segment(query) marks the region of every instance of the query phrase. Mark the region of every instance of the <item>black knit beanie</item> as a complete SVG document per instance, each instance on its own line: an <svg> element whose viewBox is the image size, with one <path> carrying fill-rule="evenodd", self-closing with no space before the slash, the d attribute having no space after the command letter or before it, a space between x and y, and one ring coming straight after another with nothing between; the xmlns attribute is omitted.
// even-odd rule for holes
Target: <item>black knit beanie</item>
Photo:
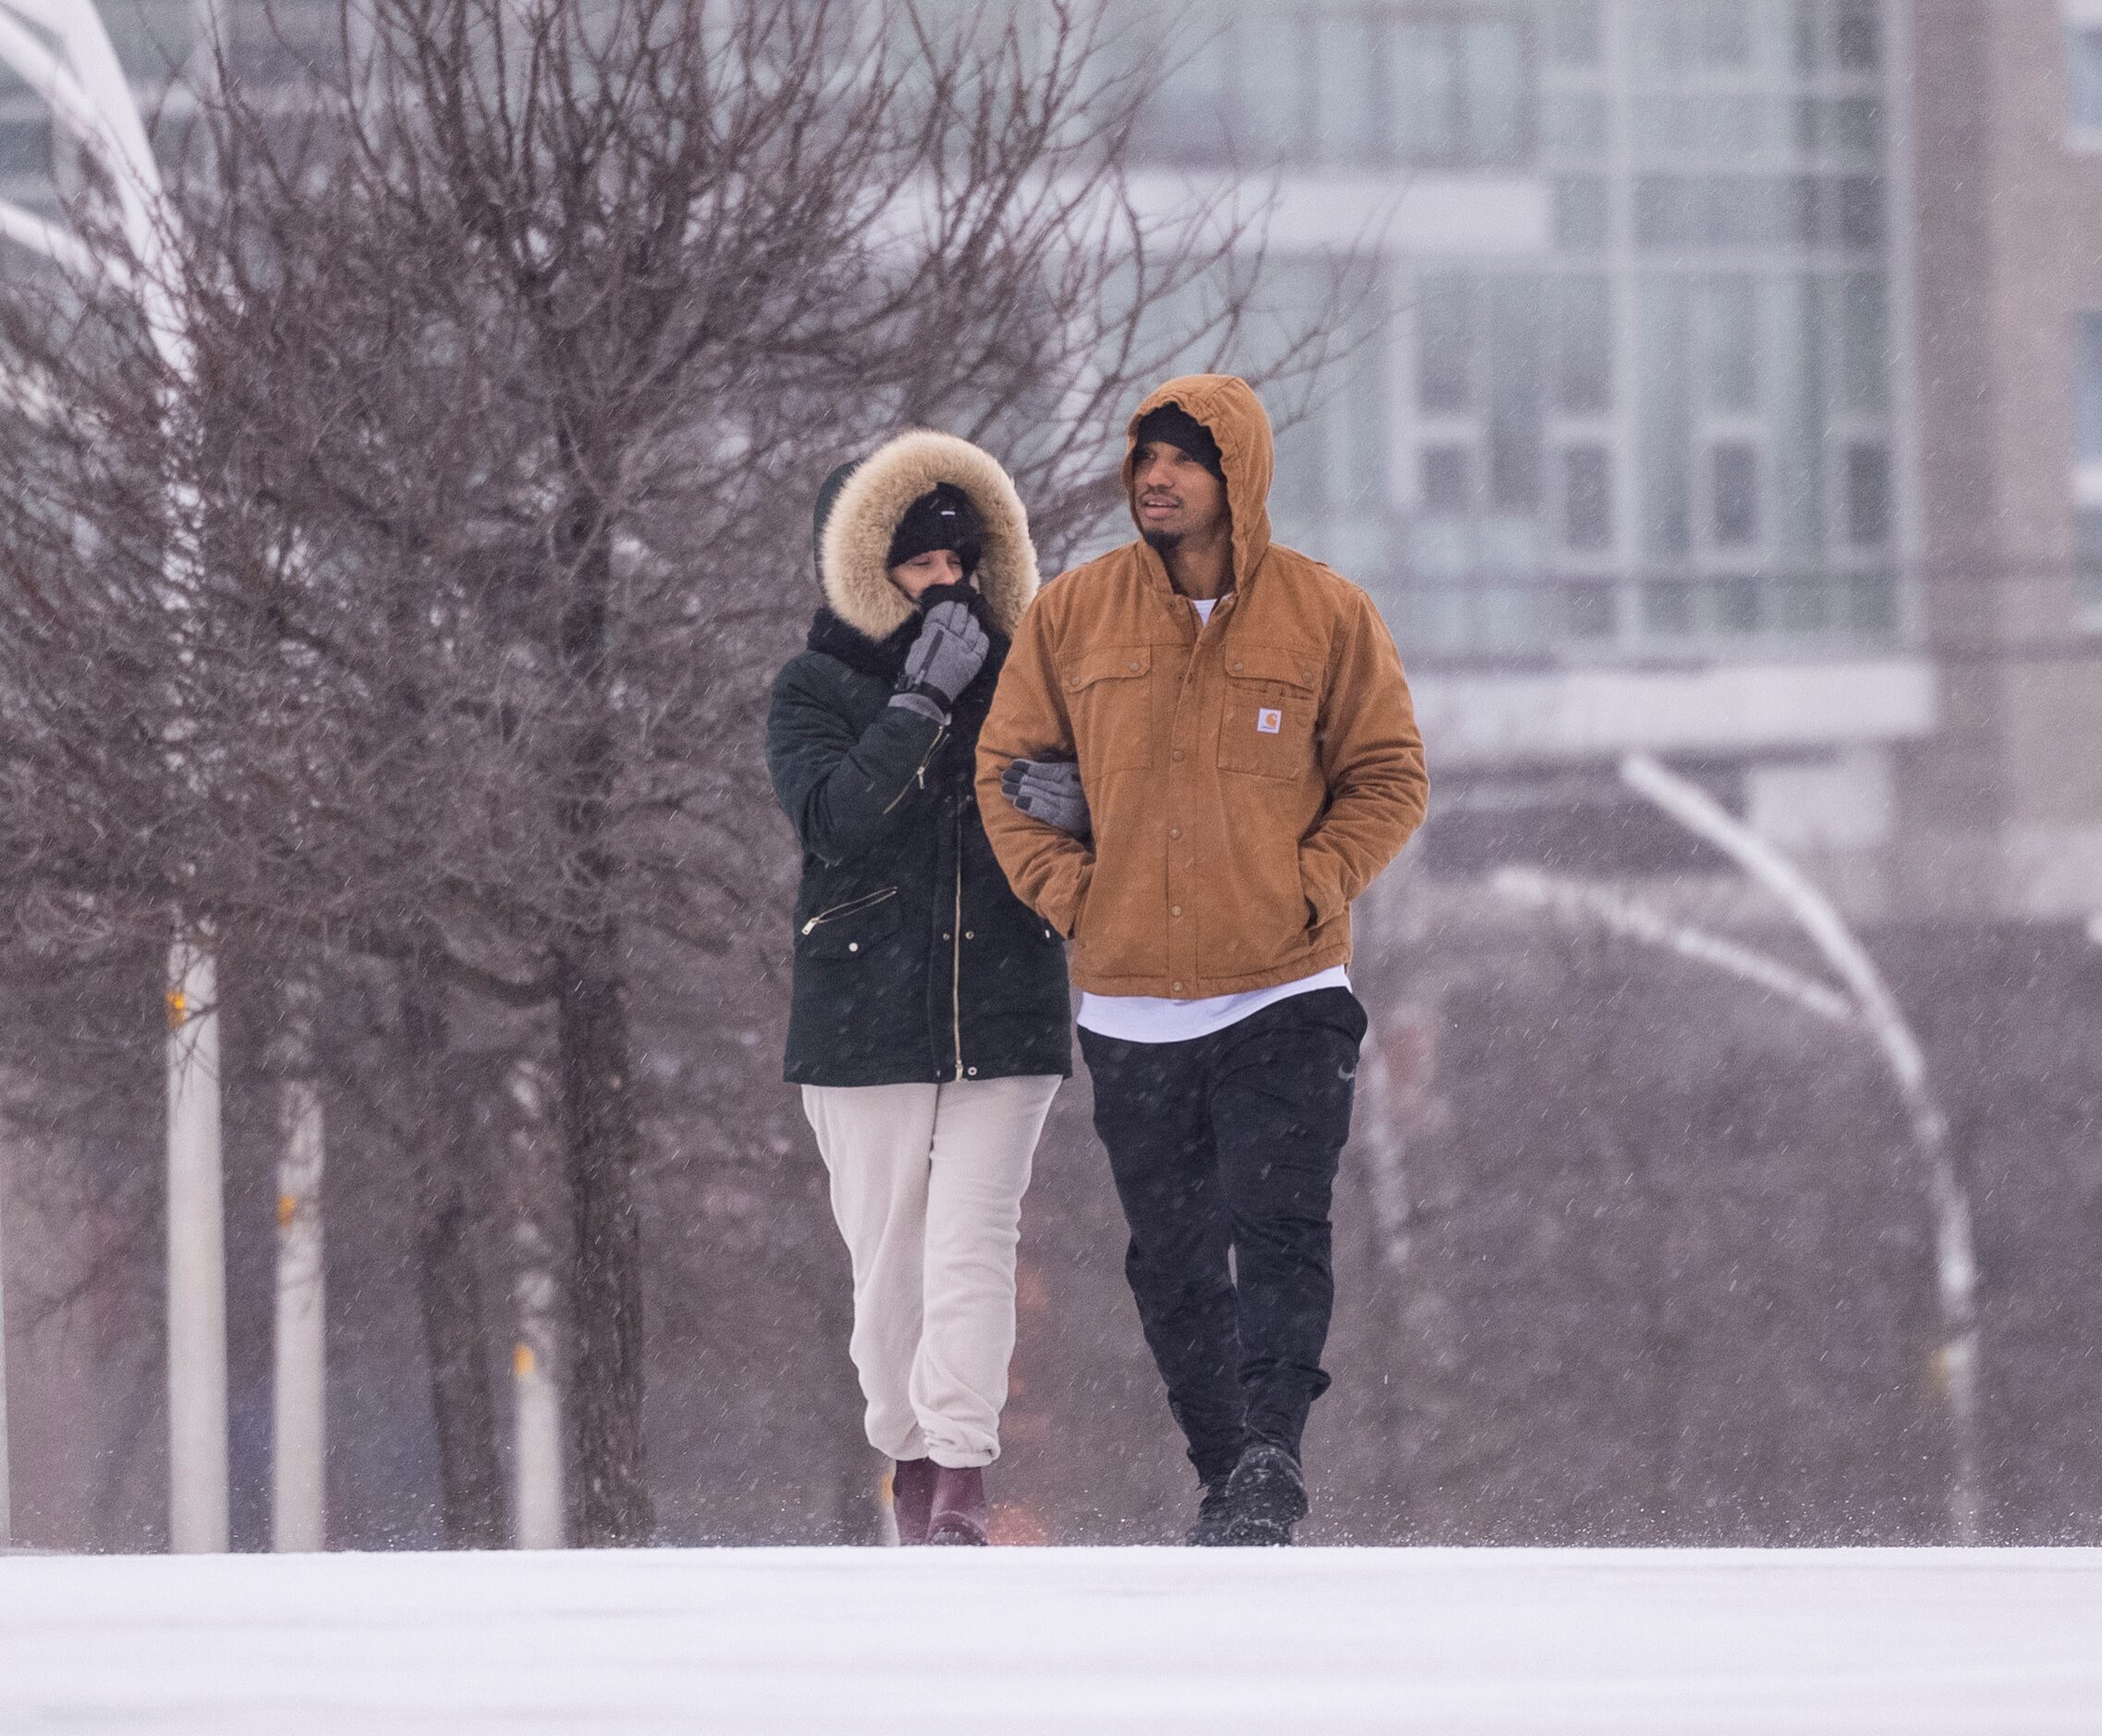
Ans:
<svg viewBox="0 0 2102 1736"><path fill-rule="evenodd" d="M967 577L974 573L982 556L983 526L979 513L967 494L953 483L942 483L911 502L900 519L886 554L886 566L893 568L918 556L935 550L949 550L957 554Z"/></svg>
<svg viewBox="0 0 2102 1736"><path fill-rule="evenodd" d="M1134 433L1134 445L1161 442L1176 446L1223 482L1223 454L1211 430L1179 405L1169 401L1144 414Z"/></svg>

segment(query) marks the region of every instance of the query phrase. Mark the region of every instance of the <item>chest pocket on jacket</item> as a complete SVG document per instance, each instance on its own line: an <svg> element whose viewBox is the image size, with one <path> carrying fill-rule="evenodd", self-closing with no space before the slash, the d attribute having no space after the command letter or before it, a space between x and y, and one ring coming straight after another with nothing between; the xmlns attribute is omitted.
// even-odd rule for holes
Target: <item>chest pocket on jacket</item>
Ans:
<svg viewBox="0 0 2102 1736"><path fill-rule="evenodd" d="M1083 779L1091 773L1143 769L1152 762L1151 678L1153 651L1151 646L1096 646L1062 670L1061 679Z"/></svg>
<svg viewBox="0 0 2102 1736"><path fill-rule="evenodd" d="M1221 770L1277 778L1300 778L1309 774L1314 764L1313 746L1319 663L1312 654L1282 647L1228 646L1223 666L1225 694L1216 763Z"/></svg>

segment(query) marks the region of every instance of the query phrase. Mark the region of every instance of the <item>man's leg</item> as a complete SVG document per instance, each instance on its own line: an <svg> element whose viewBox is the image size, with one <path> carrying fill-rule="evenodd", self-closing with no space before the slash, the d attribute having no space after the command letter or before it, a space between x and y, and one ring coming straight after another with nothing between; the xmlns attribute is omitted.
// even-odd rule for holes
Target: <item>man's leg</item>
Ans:
<svg viewBox="0 0 2102 1736"><path fill-rule="evenodd" d="M1297 1461L1308 1409L1330 1383L1320 1364L1333 1304L1330 1207L1333 1183L1350 1127L1359 1048L1367 1025L1363 1009L1350 992L1339 987L1288 998L1221 1033L1209 1106L1217 1143L1220 1178L1230 1208L1248 1440L1280 1448Z"/></svg>
<svg viewBox="0 0 2102 1736"><path fill-rule="evenodd" d="M1130 1234L1125 1268L1143 1329L1201 1481L1221 1486L1240 1457L1244 1407L1239 1371L1241 1357L1228 1253L1229 1226L1204 1098L1213 1037L1171 1044L1131 1044L1082 1030L1081 1044L1094 1084L1095 1128L1104 1143Z"/></svg>

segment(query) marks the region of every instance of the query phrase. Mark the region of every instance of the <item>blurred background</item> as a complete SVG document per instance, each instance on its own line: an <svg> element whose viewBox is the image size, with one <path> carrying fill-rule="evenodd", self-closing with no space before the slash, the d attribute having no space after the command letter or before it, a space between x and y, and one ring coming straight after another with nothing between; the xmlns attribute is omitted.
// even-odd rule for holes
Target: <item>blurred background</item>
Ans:
<svg viewBox="0 0 2102 1736"><path fill-rule="evenodd" d="M1361 907L1356 979L1374 1022L1338 1204L1335 1383L1308 1436L1313 1543L2102 1542L2102 6L2086 0L1216 0L1189 7L1129 1L1120 47L1147 86L1127 156L1142 201L1243 197L1263 214L1262 302L1281 320L1323 320L1333 353L1278 397L1277 533L1372 592L1410 668L1434 780L1426 828ZM787 899L702 966L650 960L644 1028L647 1450L661 1542L870 1542L883 1467L862 1444L846 1340L848 1289L811 1140L780 1075ZM13 1015L50 1042L13 1045L5 1200L7 1391L17 1541L59 1548L157 1548L166 1531L154 991L134 966L17 972ZM1170 1540L1192 1492L1121 1278L1122 1238L1081 1076L1055 1107L1023 1225L1020 1342L995 1500L997 1536L1020 1544ZM391 1165L386 1118L339 1081L330 1093L327 1540L349 1548L503 1540L448 1528L417 1250L428 1226ZM229 1010L226 1130L234 1544L269 1547L275 1119L261 1092L267 1020ZM534 1131L509 1119L499 1067L471 1114L470 1236L488 1302L479 1349L507 1466L518 1192L532 1191ZM150 109L177 115L197 14L188 0L105 0L101 12ZM67 165L40 95L0 81L0 194L54 210ZM309 15L289 0L247 39L258 79ZM800 503L777 532L783 590L809 582ZM1834 929L1856 938L1888 989L1883 1002L1835 963ZM799 642L788 619L742 648L764 674ZM761 801L746 823L784 873L788 830ZM1814 890L1806 900L1747 865L1778 856ZM1112 513L1075 544L1085 555L1128 535Z"/></svg>

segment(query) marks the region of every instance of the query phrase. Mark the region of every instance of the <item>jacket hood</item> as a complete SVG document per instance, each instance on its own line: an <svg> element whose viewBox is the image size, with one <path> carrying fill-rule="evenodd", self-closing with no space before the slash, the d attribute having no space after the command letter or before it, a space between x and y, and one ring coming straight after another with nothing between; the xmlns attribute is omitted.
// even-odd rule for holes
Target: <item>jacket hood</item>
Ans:
<svg viewBox="0 0 2102 1736"><path fill-rule="evenodd" d="M884 642L915 616L914 605L889 580L886 559L894 532L908 506L940 483L948 483L967 494L984 525L977 581L994 627L1010 639L1039 585L1036 556L1028 531L1026 513L1011 478L991 455L962 438L930 431L912 431L888 441L840 479L837 471L820 493L816 520L820 577L826 603L836 616L872 641Z"/></svg>
<svg viewBox="0 0 2102 1736"><path fill-rule="evenodd" d="M1230 514L1234 574L1237 586L1248 581L1271 544L1271 528L1265 505L1274 472L1274 440L1269 421L1253 388L1237 375L1196 374L1170 379L1145 397L1130 419L1121 479L1135 524L1139 523L1132 491L1137 427L1145 415L1166 404L1176 404L1209 429L1219 446ZM1147 550L1147 557L1157 564L1158 556Z"/></svg>

